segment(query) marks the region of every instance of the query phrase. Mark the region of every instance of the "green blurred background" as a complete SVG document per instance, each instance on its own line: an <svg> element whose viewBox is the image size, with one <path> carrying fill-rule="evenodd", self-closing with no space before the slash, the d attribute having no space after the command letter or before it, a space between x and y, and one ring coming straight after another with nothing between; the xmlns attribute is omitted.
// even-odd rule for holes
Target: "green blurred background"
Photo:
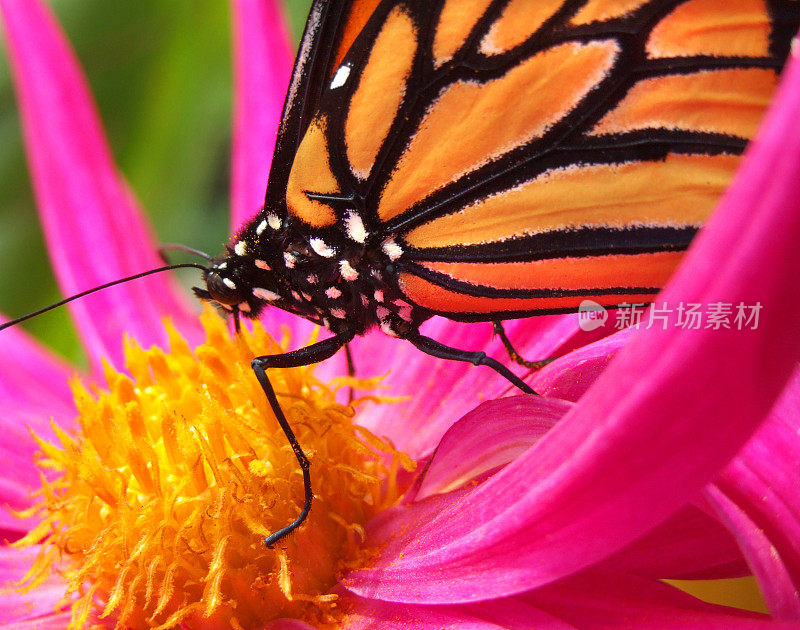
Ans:
<svg viewBox="0 0 800 630"><path fill-rule="evenodd" d="M94 94L116 161L149 216L161 242L180 242L216 254L227 239L229 200L232 91L230 3L220 0L50 0L50 4L73 45ZM0 48L0 270L0 311L9 316L19 316L60 298L45 251L25 159L18 114L4 44ZM68 359L83 365L84 359L66 311L62 309L30 322L27 329ZM299 40L311 0L290 0L286 3L295 42ZM194 278L184 274L187 285Z"/></svg>

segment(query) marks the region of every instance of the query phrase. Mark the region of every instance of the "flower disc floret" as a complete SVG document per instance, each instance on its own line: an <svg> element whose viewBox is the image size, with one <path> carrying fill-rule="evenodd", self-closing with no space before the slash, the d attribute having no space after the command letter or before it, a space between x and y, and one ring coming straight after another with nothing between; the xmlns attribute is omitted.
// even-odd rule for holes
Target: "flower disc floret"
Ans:
<svg viewBox="0 0 800 630"><path fill-rule="evenodd" d="M303 483L300 468L249 365L255 356L286 351L257 325L232 339L223 320L208 310L201 319L208 339L193 352L173 327L168 327L170 352L155 347L145 350L129 339L126 344L126 375L106 365L104 388L72 384L79 417L74 435L54 427L60 442L57 446L37 438L43 453L38 464L48 471L36 512L43 521L18 544L43 544L40 556L28 575L25 589L41 584L56 564L66 577L73 608L72 627L83 628L96 616L116 619L117 627L167 628L201 619L204 627L256 628L275 618L294 617L323 623L336 618L336 595L328 593L343 569L359 565L370 552L361 546L366 520L398 499L394 478L399 465L412 466L408 458L352 422L353 410L335 402L334 391L313 378L313 367L269 371L279 400L312 464L315 501L307 523L271 550L264 545L264 537L295 519L303 504Z"/></svg>

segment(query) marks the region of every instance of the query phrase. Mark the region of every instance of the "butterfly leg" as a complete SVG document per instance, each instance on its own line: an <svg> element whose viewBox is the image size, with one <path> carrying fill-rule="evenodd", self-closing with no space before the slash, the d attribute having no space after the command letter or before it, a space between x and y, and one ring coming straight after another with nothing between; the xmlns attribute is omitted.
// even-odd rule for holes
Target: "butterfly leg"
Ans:
<svg viewBox="0 0 800 630"><path fill-rule="evenodd" d="M537 395L535 391L517 376L501 363L481 352L466 351L446 346L415 331L405 337L413 344L424 353L439 358L467 362L477 366L484 365L489 367L505 378L512 384L525 393Z"/></svg>
<svg viewBox="0 0 800 630"><path fill-rule="evenodd" d="M287 526L269 535L265 540L265 544L270 547L296 529L303 523L310 511L313 497L310 473L310 462L301 447L279 404L274 390L266 373L267 368L286 368L304 366L320 362L332 356L354 336L352 334L332 337L304 348L282 354L257 357L251 363L252 368L284 433L289 441L302 472L304 484L304 506L299 516Z"/></svg>
<svg viewBox="0 0 800 630"><path fill-rule="evenodd" d="M558 357L553 357L546 359L535 361L530 361L522 357L513 346L503 327L502 322L498 321L492 322L495 334L498 335L510 357L515 363L534 370L538 370L556 359Z"/></svg>
<svg viewBox="0 0 800 630"><path fill-rule="evenodd" d="M347 373L350 378L355 377L355 369L354 362L352 354L349 343L344 345L347 367ZM352 385L349 388L348 400L348 404L352 403L354 396L354 389Z"/></svg>

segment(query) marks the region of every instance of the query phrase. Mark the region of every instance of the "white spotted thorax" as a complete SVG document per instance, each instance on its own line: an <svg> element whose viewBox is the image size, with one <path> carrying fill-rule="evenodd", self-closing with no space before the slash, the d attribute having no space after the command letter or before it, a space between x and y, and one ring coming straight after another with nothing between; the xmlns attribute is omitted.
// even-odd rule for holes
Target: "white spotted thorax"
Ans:
<svg viewBox="0 0 800 630"><path fill-rule="evenodd" d="M345 211L337 225L317 230L270 210L263 210L237 234L227 249L227 254L213 260L204 276L206 289L195 288L196 294L203 299L212 301L228 312L237 311L246 317L259 317L266 306L273 306L298 315L338 333L362 334L375 326L390 336L403 337L430 316L429 312L404 301L397 285L398 269L402 262L403 246L391 238L378 239L371 234L361 214L353 209Z"/></svg>

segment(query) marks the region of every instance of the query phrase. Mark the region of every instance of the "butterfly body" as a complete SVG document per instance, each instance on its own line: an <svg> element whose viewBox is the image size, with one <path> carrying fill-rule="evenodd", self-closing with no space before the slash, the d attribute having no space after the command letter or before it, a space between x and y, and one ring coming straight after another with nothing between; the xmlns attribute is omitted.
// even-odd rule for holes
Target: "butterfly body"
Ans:
<svg viewBox="0 0 800 630"><path fill-rule="evenodd" d="M427 310L412 307L393 284L394 262L401 254L400 248L389 238L377 239L367 232L354 209L349 209L341 229L327 231L324 237L310 237L302 227L268 212L262 212L237 235L226 256L214 260L206 273L207 291L194 290L202 297L238 310L248 317L256 317L269 305L278 307L326 327L334 333L360 335L377 326L389 335L402 337L431 315Z"/></svg>

